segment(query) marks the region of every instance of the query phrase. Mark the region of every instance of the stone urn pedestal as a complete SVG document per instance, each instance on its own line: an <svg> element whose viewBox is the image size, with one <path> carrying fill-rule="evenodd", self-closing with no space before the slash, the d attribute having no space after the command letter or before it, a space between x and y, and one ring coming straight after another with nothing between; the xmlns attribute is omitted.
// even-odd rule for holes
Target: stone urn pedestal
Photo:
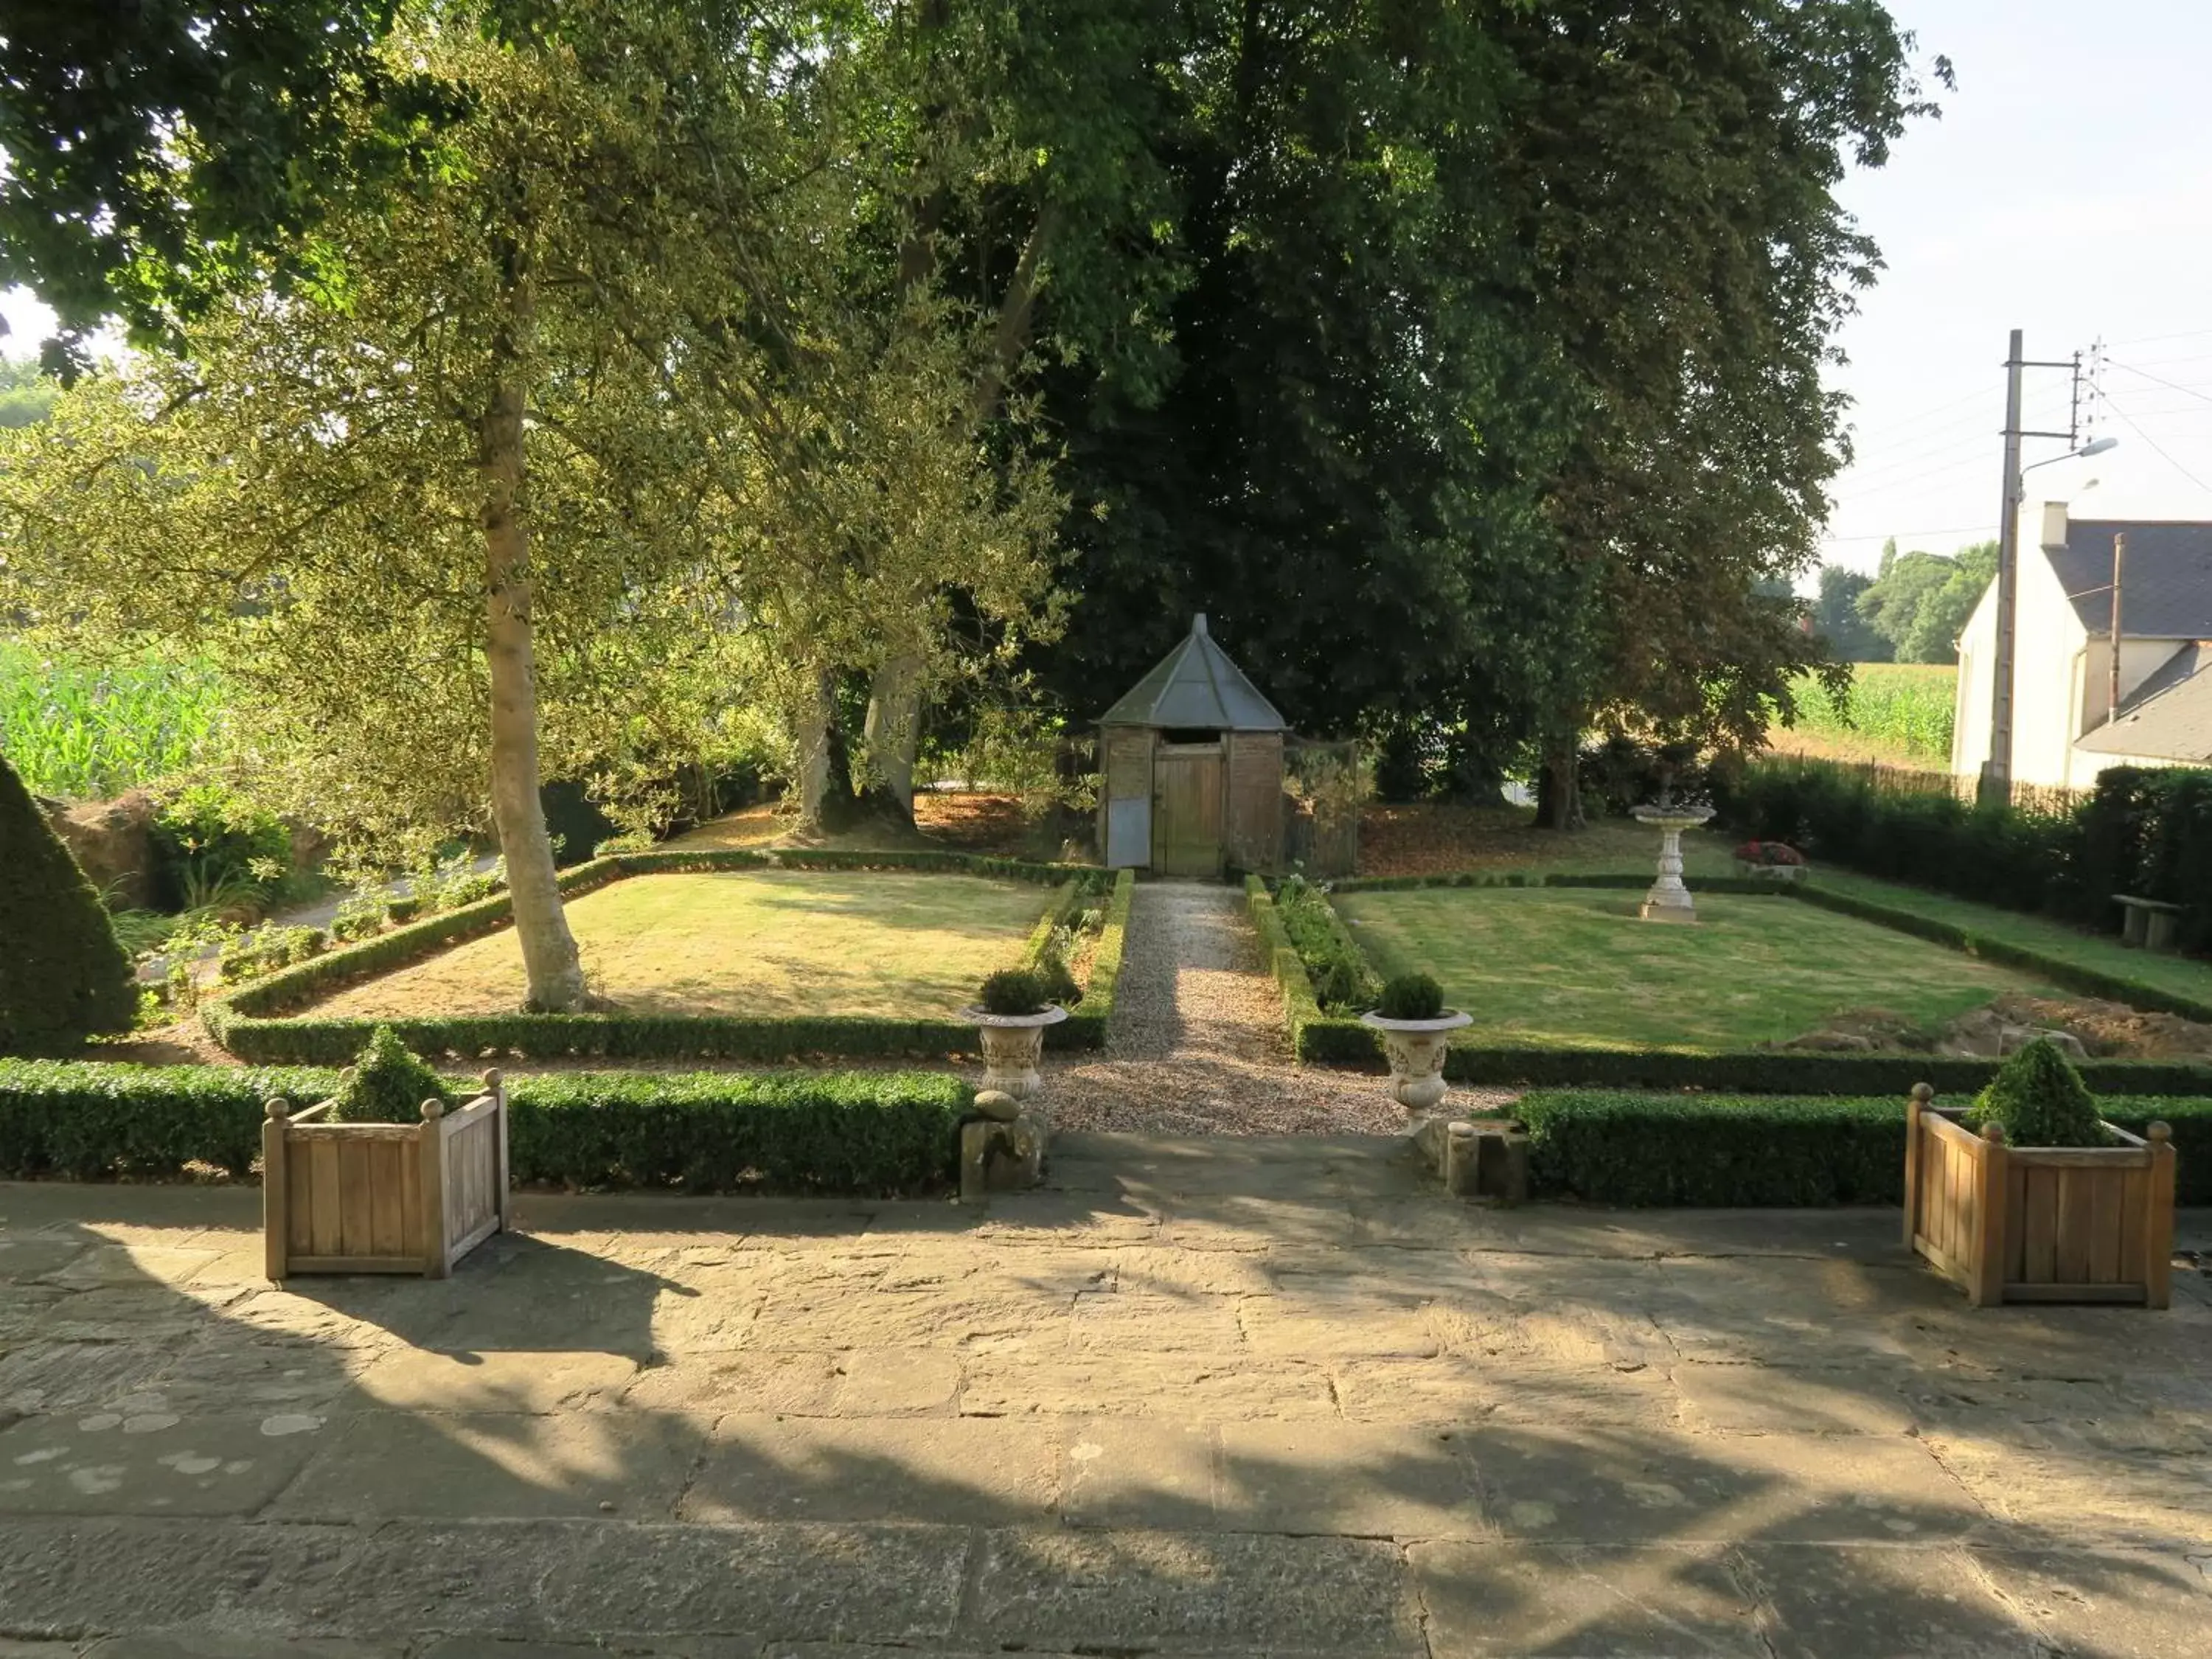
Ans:
<svg viewBox="0 0 2212 1659"><path fill-rule="evenodd" d="M978 1025L985 1061L984 1090L1000 1091L1018 1100L1030 1097L1042 1087L1039 1069L1044 1030L1069 1018L1066 1009L1052 1004L1040 1012L1024 1015L995 1015L974 1006L963 1010L963 1016Z"/></svg>
<svg viewBox="0 0 2212 1659"><path fill-rule="evenodd" d="M1657 878L1641 904L1639 914L1644 920L1692 924L1696 920L1692 896L1682 880L1681 833L1687 829L1701 826L1715 815L1713 807L1669 805L1663 802L1633 806L1631 816L1662 832L1662 847L1657 866Z"/></svg>
<svg viewBox="0 0 2212 1659"><path fill-rule="evenodd" d="M1432 1112L1449 1091L1443 1072L1451 1032L1471 1024L1471 1015L1455 1010L1429 1019L1393 1019L1371 1011L1360 1016L1361 1023L1378 1033L1391 1068L1391 1093L1402 1107L1417 1113Z"/></svg>

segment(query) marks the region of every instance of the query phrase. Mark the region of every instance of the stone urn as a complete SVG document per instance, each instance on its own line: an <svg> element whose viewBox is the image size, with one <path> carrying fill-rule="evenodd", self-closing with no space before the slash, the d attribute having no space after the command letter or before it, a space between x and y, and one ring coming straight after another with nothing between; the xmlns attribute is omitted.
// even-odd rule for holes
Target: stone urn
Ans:
<svg viewBox="0 0 2212 1659"><path fill-rule="evenodd" d="M965 1008L962 1014L979 1027L985 1062L984 1090L999 1091L1019 1100L1031 1097L1042 1088L1042 1080L1038 1068L1045 1029L1068 1018L1067 1010L1054 1004L1036 1013L1014 1015L994 1014L976 1006Z"/></svg>
<svg viewBox="0 0 2212 1659"><path fill-rule="evenodd" d="M1681 923L1696 921L1692 896L1682 880L1681 833L1687 829L1702 826L1714 816L1715 809L1708 805L1688 805L1668 803L1663 798L1659 803L1640 805L1631 809L1632 817L1662 832L1662 845L1656 878L1640 907L1639 914L1644 920Z"/></svg>
<svg viewBox="0 0 2212 1659"><path fill-rule="evenodd" d="M1470 1014L1453 1010L1428 1019L1397 1019L1370 1011L1360 1016L1361 1024L1379 1033L1391 1070L1391 1092L1398 1103L1412 1112L1431 1113L1449 1090L1443 1073L1450 1033L1472 1024Z"/></svg>

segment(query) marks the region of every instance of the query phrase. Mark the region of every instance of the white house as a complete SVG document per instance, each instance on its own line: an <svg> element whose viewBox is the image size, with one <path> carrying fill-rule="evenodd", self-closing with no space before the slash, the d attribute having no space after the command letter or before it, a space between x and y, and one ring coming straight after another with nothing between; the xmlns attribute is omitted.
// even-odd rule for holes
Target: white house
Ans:
<svg viewBox="0 0 2212 1659"><path fill-rule="evenodd" d="M2065 502L2048 502L2039 515L2023 508L2017 582L2012 775L2021 783L2083 788L2111 765L2212 764L2212 522L2072 520ZM1996 583L1991 582L1960 636L1952 771L1978 775L1989 754L1996 639ZM2124 532L2128 540L2120 588L2119 706L2114 716L2110 676L2114 538Z"/></svg>

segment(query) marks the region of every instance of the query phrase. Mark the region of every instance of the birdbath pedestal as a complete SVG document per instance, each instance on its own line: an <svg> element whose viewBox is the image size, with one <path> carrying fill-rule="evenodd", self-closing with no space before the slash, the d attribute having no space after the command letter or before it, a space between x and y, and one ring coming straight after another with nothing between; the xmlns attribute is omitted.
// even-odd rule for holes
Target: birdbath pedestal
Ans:
<svg viewBox="0 0 2212 1659"><path fill-rule="evenodd" d="M1644 920L1692 924L1696 920L1692 897L1682 879L1681 831L1702 825L1715 815L1713 807L1671 805L1662 803L1641 805L1631 809L1636 820L1661 830L1662 840L1656 878L1639 908Z"/></svg>

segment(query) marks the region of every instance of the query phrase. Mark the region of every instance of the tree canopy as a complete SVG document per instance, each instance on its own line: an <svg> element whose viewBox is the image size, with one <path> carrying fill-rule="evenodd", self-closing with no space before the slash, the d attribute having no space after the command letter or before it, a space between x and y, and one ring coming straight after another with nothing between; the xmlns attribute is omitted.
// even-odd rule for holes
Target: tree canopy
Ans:
<svg viewBox="0 0 2212 1659"><path fill-rule="evenodd" d="M173 0L111 53L97 9L36 9L0 43L0 279L31 282L76 331L118 313L155 352L63 402L0 459L8 604L70 626L205 639L252 702L260 777L315 815L387 840L489 817L507 851L536 1000L568 1007L582 997L533 792L547 774L639 787L739 702L772 711L810 813L855 788L905 808L922 726L992 683L1047 717L1087 722L1203 611L1296 726L1375 742L1395 787L1475 789L1596 727L1697 742L1748 742L1837 640L1794 600L1844 447L1822 368L1877 255L1835 198L1847 167L1879 165L1922 103L1906 37L1875 0L1566 0L1534 9L1516 0L910 0L873 9L784 0L744 9L665 0Z"/></svg>

